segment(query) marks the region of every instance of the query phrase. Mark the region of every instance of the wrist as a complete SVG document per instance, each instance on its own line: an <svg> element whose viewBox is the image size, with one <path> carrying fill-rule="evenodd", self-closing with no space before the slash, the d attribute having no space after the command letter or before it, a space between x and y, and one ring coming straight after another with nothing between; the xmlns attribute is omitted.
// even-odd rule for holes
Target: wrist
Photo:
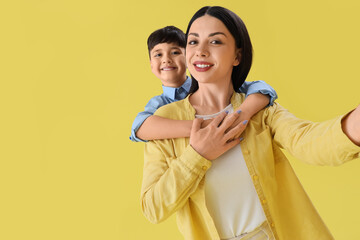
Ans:
<svg viewBox="0 0 360 240"><path fill-rule="evenodd" d="M239 108L234 111L236 112L241 111L240 113L241 119L250 119L256 112L245 107L243 108L241 105Z"/></svg>

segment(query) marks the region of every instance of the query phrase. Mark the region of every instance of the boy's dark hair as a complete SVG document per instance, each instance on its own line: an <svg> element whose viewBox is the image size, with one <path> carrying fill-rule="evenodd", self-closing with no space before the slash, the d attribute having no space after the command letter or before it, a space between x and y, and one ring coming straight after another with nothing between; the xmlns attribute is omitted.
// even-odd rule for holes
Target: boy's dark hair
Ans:
<svg viewBox="0 0 360 240"><path fill-rule="evenodd" d="M147 40L147 43L149 55L150 58L150 52L157 44L164 43L175 43L180 47L185 48L186 46L186 37L183 31L178 28L174 26L167 26L165 27L157 30L150 34L150 35Z"/></svg>
<svg viewBox="0 0 360 240"><path fill-rule="evenodd" d="M228 9L222 7L216 6L212 7L206 6L197 11L192 18L189 23L187 28L186 35L187 35L192 24L196 19L205 15L209 15L218 19L224 24L235 39L235 43L237 48L241 49L241 55L239 58L240 64L233 67L232 75L231 77L233 85L234 90L238 93L240 87L244 82L250 70L252 63L253 50L249 35L245 25L238 15ZM198 89L198 85L196 80L192 75L192 86L190 90L191 93L196 91Z"/></svg>

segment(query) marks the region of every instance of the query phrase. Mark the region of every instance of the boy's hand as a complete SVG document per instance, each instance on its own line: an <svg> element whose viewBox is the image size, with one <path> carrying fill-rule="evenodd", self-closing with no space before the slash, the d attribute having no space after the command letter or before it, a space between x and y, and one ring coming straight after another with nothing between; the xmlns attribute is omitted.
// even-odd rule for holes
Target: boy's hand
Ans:
<svg viewBox="0 0 360 240"><path fill-rule="evenodd" d="M202 128L201 127L203 120L198 118L193 121L190 137L190 144L200 155L209 160L213 160L215 159L236 145L240 143L240 138L233 138L240 132L242 132L246 125L240 124L231 129L228 128L239 118L239 114L235 113L227 115L226 113L221 113L209 123L206 127Z"/></svg>

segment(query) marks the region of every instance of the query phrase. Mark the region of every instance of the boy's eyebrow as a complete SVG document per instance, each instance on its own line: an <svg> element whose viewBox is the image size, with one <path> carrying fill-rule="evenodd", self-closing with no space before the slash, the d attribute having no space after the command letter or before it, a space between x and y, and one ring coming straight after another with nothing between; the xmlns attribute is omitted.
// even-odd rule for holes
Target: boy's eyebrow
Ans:
<svg viewBox="0 0 360 240"><path fill-rule="evenodd" d="M163 51L163 49L159 48L160 49L157 49L153 50L155 49L151 50L151 54L153 52ZM169 49L176 49L181 50L181 48L179 47L172 47Z"/></svg>
<svg viewBox="0 0 360 240"><path fill-rule="evenodd" d="M215 33L210 33L209 36L210 37L217 35L221 34L219 35L225 35L223 36L227 37L225 33L221 32L213 32ZM199 37L199 34L197 33L190 33L187 35L192 35L196 37Z"/></svg>
<svg viewBox="0 0 360 240"><path fill-rule="evenodd" d="M152 53L162 51L162 49L155 49L154 51L154 49L149 52Z"/></svg>

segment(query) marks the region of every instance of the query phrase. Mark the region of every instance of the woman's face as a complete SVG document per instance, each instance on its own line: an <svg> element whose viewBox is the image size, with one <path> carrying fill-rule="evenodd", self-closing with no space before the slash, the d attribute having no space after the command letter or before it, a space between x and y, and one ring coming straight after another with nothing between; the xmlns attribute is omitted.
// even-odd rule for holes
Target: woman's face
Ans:
<svg viewBox="0 0 360 240"><path fill-rule="evenodd" d="M199 18L194 21L189 30L186 51L186 61L189 72L198 80L199 84L204 83L209 83L229 81L231 82L231 75L233 67L239 64L238 55L239 50L235 46L235 40L224 24L216 18L208 15Z"/></svg>

